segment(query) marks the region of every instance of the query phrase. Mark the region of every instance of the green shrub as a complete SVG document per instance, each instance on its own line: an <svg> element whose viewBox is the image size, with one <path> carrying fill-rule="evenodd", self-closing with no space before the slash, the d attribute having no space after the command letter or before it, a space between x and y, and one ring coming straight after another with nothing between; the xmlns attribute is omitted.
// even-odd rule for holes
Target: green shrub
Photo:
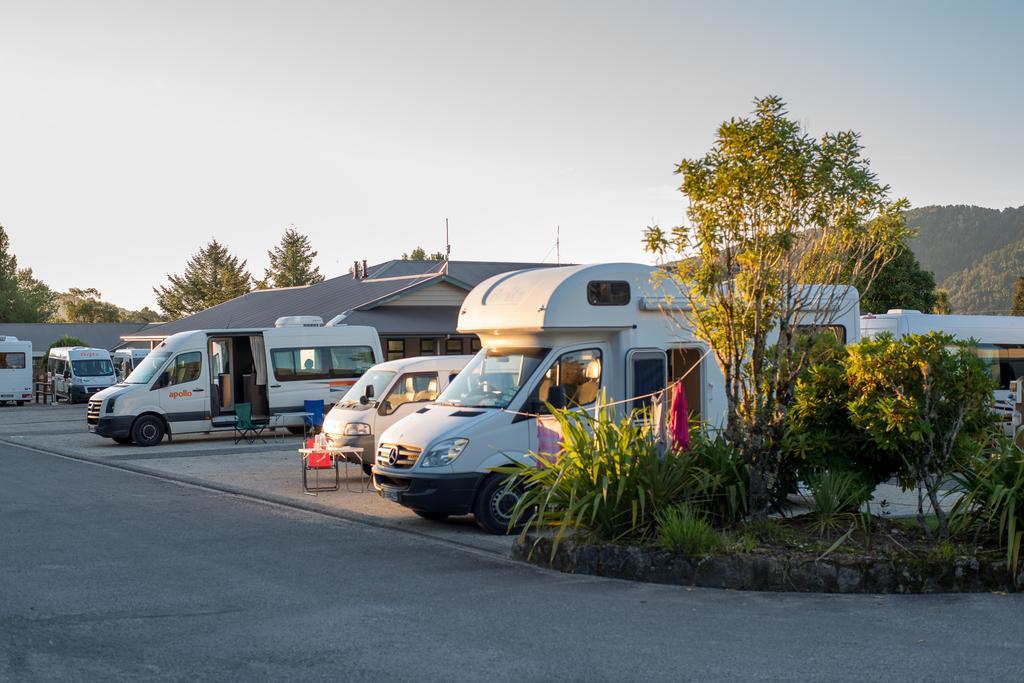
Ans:
<svg viewBox="0 0 1024 683"><path fill-rule="evenodd" d="M589 540L606 542L651 540L654 536L657 514L673 506L686 501L702 502L712 477L687 454L662 453L657 446L651 426L646 422L635 424L629 417L617 422L609 411L602 411L597 418L582 412L553 411L563 431L562 454L553 465L534 454L538 467L517 464L495 469L510 476L508 486L520 486L525 490L513 513L513 525L524 524L524 530L556 529L553 552L566 533L577 533Z"/></svg>
<svg viewBox="0 0 1024 683"><path fill-rule="evenodd" d="M657 515L657 542L662 548L691 556L704 555L712 552L723 546L723 538L713 527L705 514L697 512L691 505L685 503L663 511Z"/></svg>
<svg viewBox="0 0 1024 683"><path fill-rule="evenodd" d="M749 469L740 452L728 443L720 433L711 434L705 429L692 431L692 447L690 456L698 466L707 472L708 476L701 506L717 524L724 525L735 523L746 516L748 508Z"/></svg>
<svg viewBox="0 0 1024 683"><path fill-rule="evenodd" d="M953 528L961 533L973 529L995 531L1006 551L1007 564L1015 577L1020 573L1022 540L1024 536L1024 452L1011 439L1000 434L994 441L995 447L990 451L980 449L962 462L959 472L952 474L958 490L964 495L953 505L952 512Z"/></svg>
<svg viewBox="0 0 1024 683"><path fill-rule="evenodd" d="M899 480L904 489L918 488L919 494L918 521L927 532L923 500L926 495L937 520L940 535L948 537L948 523L939 499L939 488L950 473L953 465L991 430L994 420L991 409L993 381L987 365L975 355L972 344L958 342L950 335L933 332L925 335L908 335L897 340L887 335L851 346L846 367L846 380L850 387L849 411L852 424L862 430L877 448L902 459Z"/></svg>
<svg viewBox="0 0 1024 683"><path fill-rule="evenodd" d="M811 474L806 482L812 494L810 502L811 513L815 518L815 526L820 533L834 531L844 520L853 519L860 506L871 496L871 490L864 485L859 476L854 473L834 470L827 470Z"/></svg>

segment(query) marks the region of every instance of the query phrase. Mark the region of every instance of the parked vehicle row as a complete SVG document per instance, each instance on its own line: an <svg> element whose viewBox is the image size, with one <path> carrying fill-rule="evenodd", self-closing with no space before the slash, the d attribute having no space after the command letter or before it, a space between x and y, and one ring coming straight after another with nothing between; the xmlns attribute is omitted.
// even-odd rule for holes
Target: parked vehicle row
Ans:
<svg viewBox="0 0 1024 683"><path fill-rule="evenodd" d="M105 349L76 346L77 347L58 347L50 349L47 360L47 372L53 383L53 394L56 400L64 399L69 403L78 403L88 401L90 397L115 384L117 380L114 371L110 353Z"/></svg>

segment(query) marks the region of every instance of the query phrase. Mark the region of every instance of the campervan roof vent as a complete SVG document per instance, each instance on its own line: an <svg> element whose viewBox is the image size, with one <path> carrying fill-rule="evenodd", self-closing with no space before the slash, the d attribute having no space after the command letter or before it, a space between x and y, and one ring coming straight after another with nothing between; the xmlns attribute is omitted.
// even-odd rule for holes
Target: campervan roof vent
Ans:
<svg viewBox="0 0 1024 683"><path fill-rule="evenodd" d="M5 342L18 341L18 338L14 336L6 335L0 335L0 342Z"/></svg>
<svg viewBox="0 0 1024 683"><path fill-rule="evenodd" d="M886 313L889 315L919 315L923 314L920 311L911 309L891 309Z"/></svg>
<svg viewBox="0 0 1024 683"><path fill-rule="evenodd" d="M292 327L323 327L324 325L322 318L318 316L287 316L276 319L275 323L275 328Z"/></svg>

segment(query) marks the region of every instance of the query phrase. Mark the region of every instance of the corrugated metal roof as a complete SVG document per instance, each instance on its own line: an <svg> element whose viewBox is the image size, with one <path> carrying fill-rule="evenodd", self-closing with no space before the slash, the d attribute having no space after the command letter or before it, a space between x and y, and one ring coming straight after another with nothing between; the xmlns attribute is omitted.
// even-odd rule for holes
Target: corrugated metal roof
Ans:
<svg viewBox="0 0 1024 683"><path fill-rule="evenodd" d="M455 333L460 309L456 306L404 306L400 307L382 307L369 310L355 310L344 319L345 324L371 326L377 329L378 334L386 336L441 336Z"/></svg>
<svg viewBox="0 0 1024 683"><path fill-rule="evenodd" d="M32 341L34 355L42 354L53 342L64 336L75 336L93 347L113 350L122 344L121 337L135 333L145 328L157 329L158 325L138 323L0 323L0 335L10 335L22 340Z"/></svg>
<svg viewBox="0 0 1024 683"><path fill-rule="evenodd" d="M368 267L368 276L364 279L355 279L350 275L339 276L314 285L292 288L254 291L182 319L164 324L153 333L162 336L195 329L226 329L271 327L278 317L293 315L318 315L326 322L338 315L423 283L433 278L440 280L441 263L434 261L412 261L394 260ZM553 264L493 262L451 261L448 265L449 280L472 287L491 276L509 271L548 266ZM415 320L420 324L435 328L441 323L449 326L442 330L431 329L431 333L455 333L455 320L448 317L447 307L424 307L445 309L416 315ZM432 313L441 316L435 323L427 320ZM413 306L395 316L409 316ZM416 332L418 328L403 326L405 332ZM391 315L380 319L392 320Z"/></svg>

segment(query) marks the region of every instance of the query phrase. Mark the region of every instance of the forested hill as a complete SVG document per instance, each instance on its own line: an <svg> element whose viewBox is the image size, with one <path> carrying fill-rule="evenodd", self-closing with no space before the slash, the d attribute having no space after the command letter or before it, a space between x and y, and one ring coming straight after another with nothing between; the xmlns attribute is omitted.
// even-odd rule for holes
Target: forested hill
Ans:
<svg viewBox="0 0 1024 683"><path fill-rule="evenodd" d="M933 272L939 288L948 290L950 305L955 313L1009 314L1014 288L1015 278L1024 274L1024 206L1000 210L961 205L957 206L930 206L912 210L908 214L908 224L919 229L919 236L911 242L911 246L922 267Z"/></svg>

